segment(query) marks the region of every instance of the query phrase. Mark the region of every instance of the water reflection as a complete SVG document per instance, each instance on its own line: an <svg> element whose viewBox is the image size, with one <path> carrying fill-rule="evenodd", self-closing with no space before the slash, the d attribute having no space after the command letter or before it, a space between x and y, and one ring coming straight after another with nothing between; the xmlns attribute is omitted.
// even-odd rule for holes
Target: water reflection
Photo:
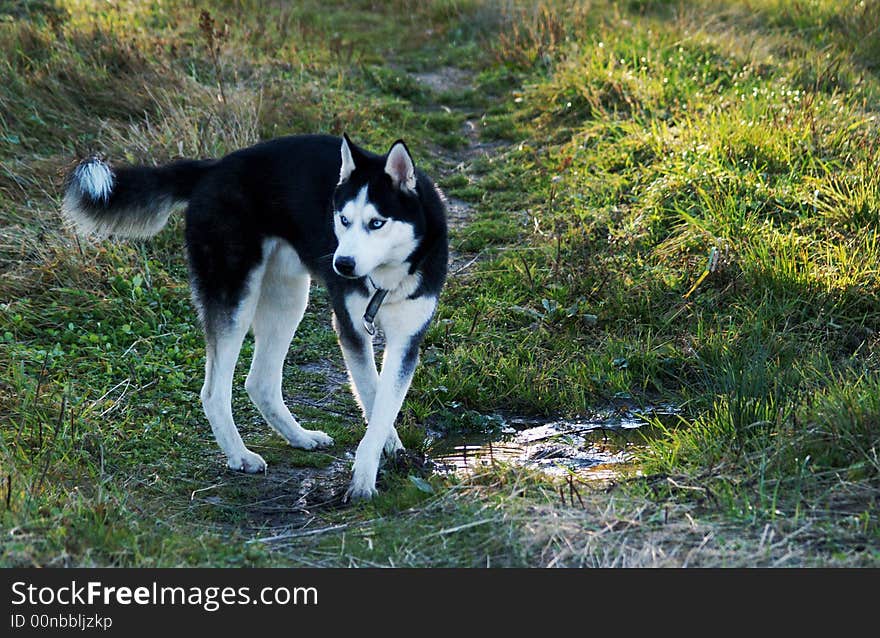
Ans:
<svg viewBox="0 0 880 638"><path fill-rule="evenodd" d="M556 477L576 476L588 481L609 481L625 470L637 473L638 469L633 463L633 452L645 440L637 430L644 428L648 417L676 414L677 410L673 406L662 405L639 409L611 409L587 419L561 420L550 421L521 417L493 417L502 419L501 435L493 438L457 436L444 438L435 432L430 454L438 471L464 475L501 463L526 467Z"/></svg>

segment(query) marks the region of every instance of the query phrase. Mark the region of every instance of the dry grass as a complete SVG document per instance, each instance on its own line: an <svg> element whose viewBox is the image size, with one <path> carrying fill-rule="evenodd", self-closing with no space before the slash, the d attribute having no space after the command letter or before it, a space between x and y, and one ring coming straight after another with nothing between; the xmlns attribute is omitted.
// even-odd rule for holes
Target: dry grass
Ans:
<svg viewBox="0 0 880 638"><path fill-rule="evenodd" d="M705 487L683 483L687 478L654 477L647 482L667 484L690 498L639 498L629 490L579 485L574 492L553 490L540 478L498 467L466 479L417 507L396 512L392 516L369 517L292 530L280 530L250 543L295 557L298 564L322 567L357 566L524 566L548 568L658 568L829 567L858 567L874 565L875 557L865 550L864 521L841 522L839 504L828 504L831 509L806 512L793 521L783 517L761 521L720 516L708 501ZM850 493L837 495L858 502L865 498L864 486L852 485Z"/></svg>

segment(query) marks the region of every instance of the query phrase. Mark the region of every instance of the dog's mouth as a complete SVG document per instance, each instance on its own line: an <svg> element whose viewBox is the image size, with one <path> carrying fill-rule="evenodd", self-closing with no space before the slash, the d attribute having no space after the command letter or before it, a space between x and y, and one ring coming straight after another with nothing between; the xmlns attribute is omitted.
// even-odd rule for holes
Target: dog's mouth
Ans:
<svg viewBox="0 0 880 638"><path fill-rule="evenodd" d="M333 269L336 274L341 277L345 279L353 280L360 279L364 277L364 275L359 275L353 272L348 274L340 271L334 265Z"/></svg>

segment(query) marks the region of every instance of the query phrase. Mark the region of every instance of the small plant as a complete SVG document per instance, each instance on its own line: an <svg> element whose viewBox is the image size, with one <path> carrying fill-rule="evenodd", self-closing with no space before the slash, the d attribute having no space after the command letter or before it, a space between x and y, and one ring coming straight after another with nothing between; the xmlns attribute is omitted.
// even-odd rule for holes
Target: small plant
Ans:
<svg viewBox="0 0 880 638"><path fill-rule="evenodd" d="M541 298L542 311L527 307L519 306L512 306L514 311L536 318L549 327L555 326L565 321L580 317L583 327L595 325L598 321L598 317L593 314L581 312L581 307L586 298L582 297L565 307L553 299Z"/></svg>

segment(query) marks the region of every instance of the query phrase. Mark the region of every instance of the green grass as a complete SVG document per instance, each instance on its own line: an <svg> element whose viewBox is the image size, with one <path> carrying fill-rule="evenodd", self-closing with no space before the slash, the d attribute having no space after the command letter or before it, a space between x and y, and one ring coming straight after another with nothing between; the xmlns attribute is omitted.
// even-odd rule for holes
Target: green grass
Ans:
<svg viewBox="0 0 880 638"><path fill-rule="evenodd" d="M325 565L471 566L602 565L874 565L878 564L880 253L879 125L880 13L871 2L498 2L471 0L297 2L209 1L215 58L193 2L17 1L0 11L0 133L0 565ZM203 343L189 299L180 220L149 242L87 244L62 229L58 213L62 175L78 156L98 150L113 161L159 163L178 156L217 156L260 139L294 132L345 132L377 151L401 136L448 194L471 204L474 218L452 232L452 247L474 264L449 280L400 421L408 448L424 451L423 424L454 433L483 433L498 412L555 416L586 415L622 397L635 404L676 403L679 415L652 420L639 449L639 475L623 475L610 492L566 486L504 465L461 479L428 474L418 467L387 468L375 501L347 508L325 503L364 427L352 398L327 386L343 372L322 291L318 288L288 357L285 392L299 418L337 440L327 453L294 452L268 431L237 382L232 406L243 435L270 462L269 476L247 477L228 472L200 408ZM434 91L413 74L456 68L473 84ZM307 473L327 472L326 490L299 495ZM480 149L470 148L465 120L478 122ZM252 345L246 342L237 380L243 381Z"/></svg>

